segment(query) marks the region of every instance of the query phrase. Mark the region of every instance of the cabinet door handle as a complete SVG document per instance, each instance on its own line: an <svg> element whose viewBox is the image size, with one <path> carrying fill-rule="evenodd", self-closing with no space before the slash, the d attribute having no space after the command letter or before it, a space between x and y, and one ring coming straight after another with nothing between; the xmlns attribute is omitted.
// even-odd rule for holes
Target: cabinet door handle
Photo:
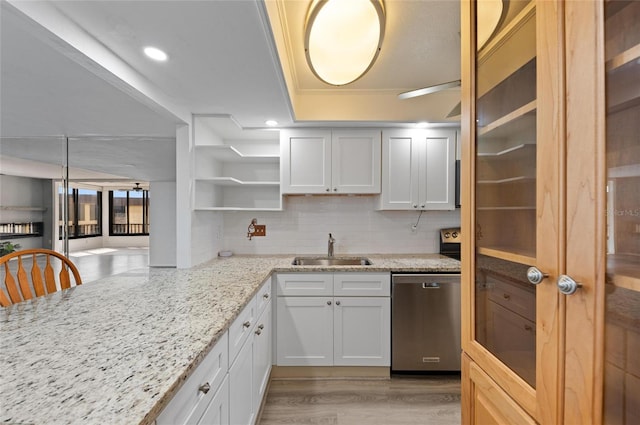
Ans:
<svg viewBox="0 0 640 425"><path fill-rule="evenodd" d="M503 293L503 298L506 300L510 300L511 296L510 295L505 293L504 295Z"/></svg>
<svg viewBox="0 0 640 425"><path fill-rule="evenodd" d="M337 190L337 187L334 187L333 190L335 192L337 192L338 188Z"/></svg>
<svg viewBox="0 0 640 425"><path fill-rule="evenodd" d="M558 279L557 284L559 291L563 294L567 295L571 295L577 291L582 285L578 283L569 276L565 275L561 275Z"/></svg>
<svg viewBox="0 0 640 425"><path fill-rule="evenodd" d="M336 301L336 305L339 305L337 306L341 305L341 302L340 301Z"/></svg>
<svg viewBox="0 0 640 425"><path fill-rule="evenodd" d="M330 192L330 188L326 188L326 192Z"/></svg>
<svg viewBox="0 0 640 425"><path fill-rule="evenodd" d="M264 324L260 324L258 327L260 330L264 329L265 325L264 327Z"/></svg>
<svg viewBox="0 0 640 425"><path fill-rule="evenodd" d="M327 305L331 305L333 303L331 301L327 301Z"/></svg>
<svg viewBox="0 0 640 425"><path fill-rule="evenodd" d="M252 325L251 324L250 321L246 321L243 323L243 327L248 328Z"/></svg>
<svg viewBox="0 0 640 425"><path fill-rule="evenodd" d="M201 392L205 394L207 394L210 390L210 384L207 382L203 384L197 389Z"/></svg>
<svg viewBox="0 0 640 425"><path fill-rule="evenodd" d="M531 325L526 324L525 323L524 328L526 331L531 331L533 329Z"/></svg>
<svg viewBox="0 0 640 425"><path fill-rule="evenodd" d="M417 208L417 204L413 204L413 208Z"/></svg>
<svg viewBox="0 0 640 425"><path fill-rule="evenodd" d="M540 284L544 278L548 277L548 274L542 272L536 267L530 267L527 271L527 278L529 282L535 285Z"/></svg>
<svg viewBox="0 0 640 425"><path fill-rule="evenodd" d="M268 299L270 295L267 293L266 292L263 296L264 299Z"/></svg>
<svg viewBox="0 0 640 425"><path fill-rule="evenodd" d="M261 329L257 329L255 332L256 335L261 335L262 331Z"/></svg>

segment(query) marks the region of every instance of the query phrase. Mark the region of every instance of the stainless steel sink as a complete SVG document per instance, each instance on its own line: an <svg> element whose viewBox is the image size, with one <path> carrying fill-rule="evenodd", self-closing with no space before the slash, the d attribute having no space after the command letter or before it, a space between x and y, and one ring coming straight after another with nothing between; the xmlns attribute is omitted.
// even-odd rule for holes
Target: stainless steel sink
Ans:
<svg viewBox="0 0 640 425"><path fill-rule="evenodd" d="M362 257L334 257L330 258L326 257L295 257L293 260L292 265L297 265L302 266L306 265L325 266L342 266L357 265L364 266L373 264L368 258Z"/></svg>

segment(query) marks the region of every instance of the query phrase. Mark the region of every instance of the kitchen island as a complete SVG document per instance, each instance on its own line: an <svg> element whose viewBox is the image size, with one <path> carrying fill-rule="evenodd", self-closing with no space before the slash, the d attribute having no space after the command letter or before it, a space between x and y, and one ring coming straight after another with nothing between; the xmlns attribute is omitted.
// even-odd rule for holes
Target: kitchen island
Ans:
<svg viewBox="0 0 640 425"><path fill-rule="evenodd" d="M435 254L422 255L366 255L374 264L366 266L292 266L293 256L239 256L217 259L189 269L143 269L114 276L11 306L0 310L0 422L44 424L60 423L151 424L190 374L218 340L265 280L273 273L286 272L356 271L401 272L459 272L459 261Z"/></svg>

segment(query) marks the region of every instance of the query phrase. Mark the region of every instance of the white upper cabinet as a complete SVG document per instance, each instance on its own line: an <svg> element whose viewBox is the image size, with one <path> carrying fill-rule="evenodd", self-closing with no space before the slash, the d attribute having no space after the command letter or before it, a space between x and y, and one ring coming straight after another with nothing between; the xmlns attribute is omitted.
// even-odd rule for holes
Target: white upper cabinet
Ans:
<svg viewBox="0 0 640 425"><path fill-rule="evenodd" d="M282 194L353 194L380 193L381 134L379 130L360 129L356 130L305 130L286 130L281 133L282 187Z"/></svg>
<svg viewBox="0 0 640 425"><path fill-rule="evenodd" d="M383 134L382 147L382 185L381 210L455 210L455 163L456 135L455 130L385 130Z"/></svg>

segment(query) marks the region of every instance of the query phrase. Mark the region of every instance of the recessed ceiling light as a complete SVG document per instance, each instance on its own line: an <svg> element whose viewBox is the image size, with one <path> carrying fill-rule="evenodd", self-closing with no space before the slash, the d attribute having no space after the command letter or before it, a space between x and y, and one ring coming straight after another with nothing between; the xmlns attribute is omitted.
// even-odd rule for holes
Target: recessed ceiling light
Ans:
<svg viewBox="0 0 640 425"><path fill-rule="evenodd" d="M271 127L279 125L278 124L278 122L274 120L268 120L264 122L267 126L271 126Z"/></svg>
<svg viewBox="0 0 640 425"><path fill-rule="evenodd" d="M144 53L150 58L156 61L166 61L168 58L167 54L163 51L157 48L148 46L150 47L144 47Z"/></svg>
<svg viewBox="0 0 640 425"><path fill-rule="evenodd" d="M431 124L428 122L417 122L416 124L415 122L415 127L418 128L425 128L429 126Z"/></svg>

